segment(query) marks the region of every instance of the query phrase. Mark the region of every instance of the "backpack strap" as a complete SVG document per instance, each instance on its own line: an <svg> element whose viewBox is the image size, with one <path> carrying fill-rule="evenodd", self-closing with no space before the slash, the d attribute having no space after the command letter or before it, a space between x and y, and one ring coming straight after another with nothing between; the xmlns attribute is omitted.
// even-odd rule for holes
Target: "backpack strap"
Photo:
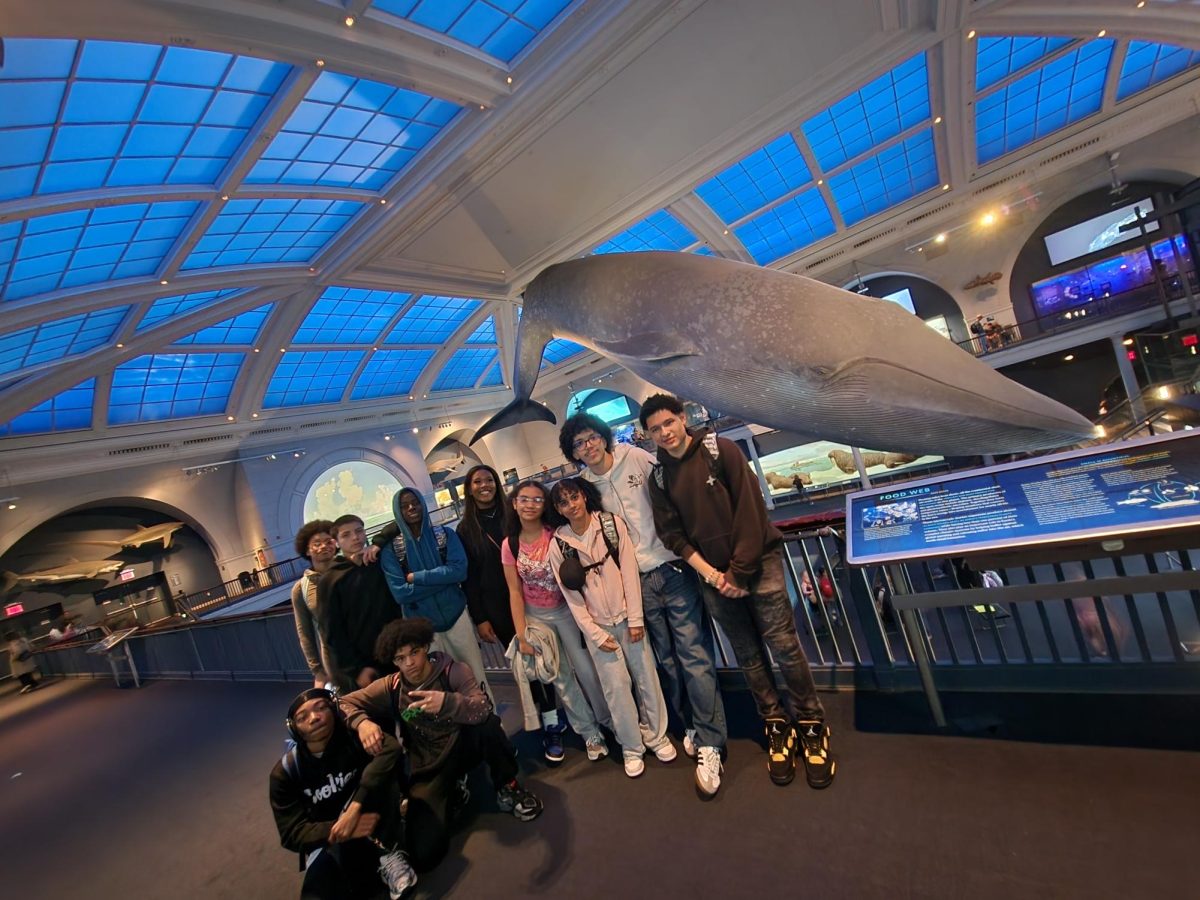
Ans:
<svg viewBox="0 0 1200 900"><path fill-rule="evenodd" d="M448 539L445 528L441 526L434 526L434 535L443 566L447 563L448 555Z"/></svg>
<svg viewBox="0 0 1200 900"><path fill-rule="evenodd" d="M555 541L560 551L565 559L578 559L578 553L575 548L570 545L561 538L555 535Z"/></svg>
<svg viewBox="0 0 1200 900"><path fill-rule="evenodd" d="M718 479L728 488L728 483L726 479L720 454L717 435L710 431L702 439L703 448L707 451L705 457L709 467L710 475Z"/></svg>
<svg viewBox="0 0 1200 900"><path fill-rule="evenodd" d="M652 469L652 475L656 484L660 490L666 491L663 467L661 463L654 463Z"/></svg>
<svg viewBox="0 0 1200 900"><path fill-rule="evenodd" d="M619 550L619 534L616 528L614 514L602 510L598 515L604 541L611 557L619 569L620 565Z"/></svg>
<svg viewBox="0 0 1200 900"><path fill-rule="evenodd" d="M406 540L402 529L398 529L397 534L391 542L393 551L403 569L408 570L407 561L407 551Z"/></svg>
<svg viewBox="0 0 1200 900"><path fill-rule="evenodd" d="M299 764L297 746L294 741L290 741L288 747L281 758L281 765L288 777L294 780L299 779Z"/></svg>

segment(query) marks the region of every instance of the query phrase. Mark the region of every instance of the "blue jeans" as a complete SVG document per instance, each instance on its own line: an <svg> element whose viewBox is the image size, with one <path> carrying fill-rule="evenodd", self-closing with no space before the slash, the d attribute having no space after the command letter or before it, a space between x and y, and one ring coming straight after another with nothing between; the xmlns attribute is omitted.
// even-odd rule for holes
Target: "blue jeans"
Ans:
<svg viewBox="0 0 1200 900"><path fill-rule="evenodd" d="M697 576L681 563L665 563L641 576L645 626L659 666L664 694L667 702L686 726L696 729L698 745L724 748L727 738L727 728L722 698L717 680L711 628L704 614Z"/></svg>

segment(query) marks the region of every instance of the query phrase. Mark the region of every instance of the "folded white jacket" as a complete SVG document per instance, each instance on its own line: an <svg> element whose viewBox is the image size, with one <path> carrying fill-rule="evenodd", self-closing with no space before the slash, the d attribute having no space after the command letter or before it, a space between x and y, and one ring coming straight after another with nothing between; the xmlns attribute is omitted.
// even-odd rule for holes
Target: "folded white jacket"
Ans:
<svg viewBox="0 0 1200 900"><path fill-rule="evenodd" d="M534 680L551 685L558 679L560 662L558 641L552 628L540 622L532 621L527 622L524 638L534 649L534 655L528 656L520 652L518 637L513 638L505 653L511 664L514 680L517 686L523 713L525 730L536 731L542 727L541 715L533 700L529 684Z"/></svg>

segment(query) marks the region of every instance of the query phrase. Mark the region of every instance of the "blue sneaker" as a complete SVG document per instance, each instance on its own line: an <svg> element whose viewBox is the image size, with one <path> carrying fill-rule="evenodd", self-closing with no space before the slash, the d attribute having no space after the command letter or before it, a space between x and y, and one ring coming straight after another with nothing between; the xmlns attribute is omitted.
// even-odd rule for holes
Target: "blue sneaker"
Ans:
<svg viewBox="0 0 1200 900"><path fill-rule="evenodd" d="M562 740L562 735L565 730L566 726L562 725L551 725L543 728L543 742L545 759L552 764L557 764L562 762L565 756Z"/></svg>

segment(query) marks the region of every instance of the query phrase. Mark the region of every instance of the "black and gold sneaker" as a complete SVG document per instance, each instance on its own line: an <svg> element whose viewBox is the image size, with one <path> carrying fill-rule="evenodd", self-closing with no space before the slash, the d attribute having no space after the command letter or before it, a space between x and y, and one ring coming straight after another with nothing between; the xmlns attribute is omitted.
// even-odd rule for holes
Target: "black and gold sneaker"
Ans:
<svg viewBox="0 0 1200 900"><path fill-rule="evenodd" d="M809 787L817 789L827 788L832 782L836 769L836 764L829 752L830 740L830 729L824 722L817 720L800 720L795 726L799 741L798 751L802 758Z"/></svg>
<svg viewBox="0 0 1200 900"><path fill-rule="evenodd" d="M787 785L794 779L795 771L796 732L788 719L780 717L772 717L765 720L765 729L768 742L768 769L771 780L778 785Z"/></svg>

